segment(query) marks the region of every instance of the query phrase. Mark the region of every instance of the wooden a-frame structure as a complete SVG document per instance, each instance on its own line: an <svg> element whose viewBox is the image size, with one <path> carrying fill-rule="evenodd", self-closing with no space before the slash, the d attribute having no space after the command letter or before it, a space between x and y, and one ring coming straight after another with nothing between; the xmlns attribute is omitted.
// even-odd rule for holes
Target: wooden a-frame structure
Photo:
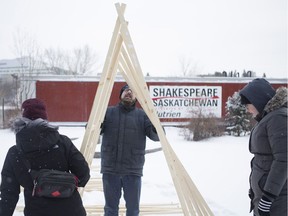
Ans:
<svg viewBox="0 0 288 216"><path fill-rule="evenodd" d="M190 215L201 216L211 216L213 214L180 161L170 145L166 137L150 97L148 88L143 76L137 56L128 30L128 25L124 17L124 13L126 5L117 3L115 4L118 16L103 69L88 122L80 151L81 151L89 164L91 166L100 133L100 126L104 119L106 111L111 94L115 78L117 72L120 72L136 96L138 101L155 127L159 136L163 151L176 189L183 213L186 216Z"/></svg>

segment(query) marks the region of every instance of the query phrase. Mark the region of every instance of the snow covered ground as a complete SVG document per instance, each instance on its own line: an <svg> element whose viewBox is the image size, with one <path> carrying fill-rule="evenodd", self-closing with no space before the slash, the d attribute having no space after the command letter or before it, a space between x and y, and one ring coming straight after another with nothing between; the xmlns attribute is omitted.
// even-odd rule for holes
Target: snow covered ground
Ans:
<svg viewBox="0 0 288 216"><path fill-rule="evenodd" d="M247 194L249 186L248 181L250 170L250 161L252 157L248 150L248 136L243 137L223 136L196 142L190 141L185 141L181 133L181 129L174 127L165 127L167 137L176 154L181 161L193 181L211 209L215 216L249 216L249 199ZM164 155L162 151L146 154L146 160L144 168L144 172L141 201L142 204L175 204L179 203L177 195ZM15 136L9 129L0 130L1 143L0 164L1 169L7 151L9 147L15 144ZM59 129L60 133L64 134L72 138L78 138L72 141L79 149L81 145L84 133L84 127L70 127L66 126ZM85 192L83 198L84 204L88 205L95 204L104 204L103 194L99 191ZM151 149L161 147L160 142L153 142L147 138L147 149ZM93 159L93 165L99 165L100 159ZM23 198L21 195L18 205L23 206ZM15 211L14 216L18 216L23 215L23 213ZM99 151L101 145L97 145L96 151ZM92 175L99 175L99 173L92 173Z"/></svg>

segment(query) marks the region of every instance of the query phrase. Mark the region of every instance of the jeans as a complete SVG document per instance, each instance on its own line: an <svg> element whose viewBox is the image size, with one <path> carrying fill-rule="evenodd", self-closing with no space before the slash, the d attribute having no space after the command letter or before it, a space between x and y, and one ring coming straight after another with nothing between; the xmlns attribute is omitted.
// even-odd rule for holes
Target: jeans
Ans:
<svg viewBox="0 0 288 216"><path fill-rule="evenodd" d="M126 216L139 216L139 208L141 188L141 176L131 175L119 175L104 173L102 177L103 183L103 187L105 199L105 204L104 208L105 216L118 216L119 206L119 202L121 197L122 187L124 194L124 198L126 205Z"/></svg>

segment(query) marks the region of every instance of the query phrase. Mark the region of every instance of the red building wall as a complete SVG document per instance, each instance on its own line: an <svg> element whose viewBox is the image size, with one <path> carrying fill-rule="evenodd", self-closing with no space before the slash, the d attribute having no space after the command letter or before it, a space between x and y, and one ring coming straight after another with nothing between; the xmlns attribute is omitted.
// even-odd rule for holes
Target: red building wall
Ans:
<svg viewBox="0 0 288 216"><path fill-rule="evenodd" d="M57 81L36 81L36 97L41 99L45 101L47 108L48 115L49 121L58 122L84 122L88 121L97 89L98 85L98 82L91 82ZM120 100L118 99L120 90L124 83L115 82L110 100L109 105L114 105Z"/></svg>
<svg viewBox="0 0 288 216"><path fill-rule="evenodd" d="M36 81L36 97L44 100L47 106L48 115L49 121L56 122L88 122L89 117L94 99L98 85L98 82L80 81L82 82L68 81ZM234 92L238 91L248 83L234 81L233 83L222 82L209 82L211 83L203 82L171 82L173 81L165 82L147 82L148 86L152 85L181 86L222 86L222 108L221 112L223 118L225 115L225 107L228 97L233 95ZM115 82L113 88L111 97L108 105L116 105L119 101L119 93L121 88L126 82ZM287 86L287 83L283 82L284 83L272 83L273 87L276 89L281 86ZM186 119L160 119L164 122L182 121Z"/></svg>

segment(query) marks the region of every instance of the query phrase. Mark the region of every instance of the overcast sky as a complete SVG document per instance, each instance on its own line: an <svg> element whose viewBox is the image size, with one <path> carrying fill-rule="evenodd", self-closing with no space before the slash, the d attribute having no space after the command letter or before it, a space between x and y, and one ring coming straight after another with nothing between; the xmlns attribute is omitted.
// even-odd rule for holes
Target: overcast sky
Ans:
<svg viewBox="0 0 288 216"><path fill-rule="evenodd" d="M264 73L269 77L287 77L287 0L148 0L124 0L120 2L127 4L124 16L129 23L129 29L143 72L155 76L169 76L181 74L181 61L186 59L199 74L236 70L241 74L244 69L255 71L259 77ZM94 50L102 64L105 60L117 16L115 5L118 1L106 0L0 0L0 59L7 59L16 57L13 53L14 42L13 37L17 31L28 32L38 43L41 48L58 48L70 50L88 45ZM101 72L102 67L96 72Z"/></svg>

